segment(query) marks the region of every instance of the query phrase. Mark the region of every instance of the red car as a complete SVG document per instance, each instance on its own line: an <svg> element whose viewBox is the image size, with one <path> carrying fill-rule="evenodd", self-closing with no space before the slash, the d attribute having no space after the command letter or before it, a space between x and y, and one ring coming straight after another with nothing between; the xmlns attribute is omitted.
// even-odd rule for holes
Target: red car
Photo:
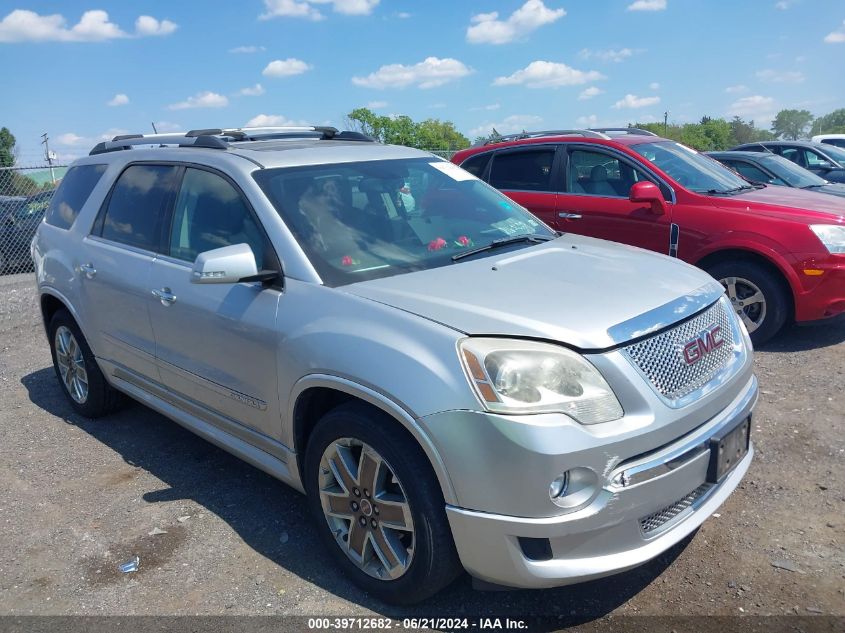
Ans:
<svg viewBox="0 0 845 633"><path fill-rule="evenodd" d="M500 190L558 230L620 242L664 253L701 267L722 283L756 344L762 343L777 333L788 319L806 323L845 314L845 199L809 192L751 183L718 162L683 145L637 129L609 130L605 129L525 133L502 138L458 152L451 160Z"/></svg>

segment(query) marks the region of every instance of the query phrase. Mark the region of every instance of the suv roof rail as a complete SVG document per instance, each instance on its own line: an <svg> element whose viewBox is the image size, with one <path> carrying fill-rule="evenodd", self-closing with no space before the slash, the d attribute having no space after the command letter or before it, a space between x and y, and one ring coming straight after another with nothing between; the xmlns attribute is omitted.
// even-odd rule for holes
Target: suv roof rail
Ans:
<svg viewBox="0 0 845 633"><path fill-rule="evenodd" d="M597 130L579 129L561 129L559 130L547 130L531 132L524 131L520 133L496 136L484 142L483 145L486 145L515 140L519 140L533 138L540 138L548 136L580 136L592 138L599 138L607 140L611 138Z"/></svg>
<svg viewBox="0 0 845 633"><path fill-rule="evenodd" d="M99 143L90 151L89 155L95 155L115 151L125 150L138 145L175 145L181 147L201 147L215 149L225 149L229 146L225 141L217 136L209 135L199 135L190 137L183 133L174 133L172 134L154 134L148 135L134 134L114 136L112 140Z"/></svg>
<svg viewBox="0 0 845 633"><path fill-rule="evenodd" d="M591 128L591 130L611 135L615 134L639 135L646 136L658 136L658 135L648 130L634 127L609 127L605 128Z"/></svg>
<svg viewBox="0 0 845 633"><path fill-rule="evenodd" d="M139 134L116 135L112 140L99 143L90 151L89 155L129 149L133 146L144 145L174 145L180 147L200 147L214 149L227 149L234 142L304 138L369 142L376 142L373 138L362 133L353 131L338 131L335 127L321 126L275 126L271 127L213 128L191 130L185 133Z"/></svg>

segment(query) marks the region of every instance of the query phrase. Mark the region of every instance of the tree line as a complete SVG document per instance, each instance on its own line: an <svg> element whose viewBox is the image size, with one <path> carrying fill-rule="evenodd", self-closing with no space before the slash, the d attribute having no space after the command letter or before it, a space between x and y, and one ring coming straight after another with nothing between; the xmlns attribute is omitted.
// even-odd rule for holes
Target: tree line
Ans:
<svg viewBox="0 0 845 633"><path fill-rule="evenodd" d="M16 162L16 139L7 127L1 127L0 132L0 196L28 196L42 190L54 188L52 183L41 184L13 169Z"/></svg>

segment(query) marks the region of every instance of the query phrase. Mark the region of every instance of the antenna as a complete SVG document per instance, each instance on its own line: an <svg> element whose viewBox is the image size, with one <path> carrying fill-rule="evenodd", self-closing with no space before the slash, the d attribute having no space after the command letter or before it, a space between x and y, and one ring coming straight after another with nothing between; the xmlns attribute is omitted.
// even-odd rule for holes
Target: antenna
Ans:
<svg viewBox="0 0 845 633"><path fill-rule="evenodd" d="M151 122L151 125L155 134L158 134L156 127L154 122Z"/></svg>

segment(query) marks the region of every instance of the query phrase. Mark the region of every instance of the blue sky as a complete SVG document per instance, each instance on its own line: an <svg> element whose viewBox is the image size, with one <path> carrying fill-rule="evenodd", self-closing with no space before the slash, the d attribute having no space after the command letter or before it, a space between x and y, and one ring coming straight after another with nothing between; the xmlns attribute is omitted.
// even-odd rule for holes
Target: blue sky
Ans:
<svg viewBox="0 0 845 633"><path fill-rule="evenodd" d="M164 131L263 124L305 123L343 125L344 115L356 107L369 107L380 113L450 120L471 139L494 126L500 132L662 120L664 110L675 123L737 114L765 128L780 108L801 107L818 115L845 106L845 2L838 0L246 0L235 2L189 0L120 2L115 0L0 1L0 58L4 70L0 122L18 137L21 165L41 157L40 134L49 131L52 149L64 160L84 154L100 139L118 133L151 131L151 121Z"/></svg>

